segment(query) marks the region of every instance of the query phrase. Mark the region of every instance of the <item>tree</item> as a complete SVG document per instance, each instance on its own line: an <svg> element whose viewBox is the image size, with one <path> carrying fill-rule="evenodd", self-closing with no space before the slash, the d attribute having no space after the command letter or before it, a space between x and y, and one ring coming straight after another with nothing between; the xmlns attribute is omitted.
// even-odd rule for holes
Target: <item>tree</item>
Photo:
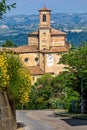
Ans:
<svg viewBox="0 0 87 130"><path fill-rule="evenodd" d="M6 0L1 0L0 3L0 19L1 19L3 14L4 14L9 10L10 12L11 8L16 8L16 3L10 4L12 5L7 5Z"/></svg>
<svg viewBox="0 0 87 130"><path fill-rule="evenodd" d="M9 40L8 40L2 44L2 47L17 47L17 46L13 41Z"/></svg>
<svg viewBox="0 0 87 130"><path fill-rule="evenodd" d="M63 55L60 61L60 63L62 63L66 65L66 73L68 78L71 79L71 84L70 86L67 82L67 86L71 87L72 89L78 91L81 96L81 78L83 81L83 93L84 99L87 99L86 94L87 96L87 43L83 43L83 44L76 48L74 48L70 49L68 53Z"/></svg>
<svg viewBox="0 0 87 130"><path fill-rule="evenodd" d="M29 105L30 107L28 108L35 109L45 109L50 107L49 104L49 99L51 98L52 94L52 87L50 85L51 81L53 77L49 74L46 74L42 76L43 77L38 78L35 84L32 88L30 95L30 100Z"/></svg>
<svg viewBox="0 0 87 130"><path fill-rule="evenodd" d="M71 49L70 48L69 53L63 55L60 61L60 63L62 63L66 65L65 69L66 69L68 76L69 74L68 78L71 74L72 78L77 86L74 86L75 89L79 89L80 88L76 88L80 86L80 81L81 77L83 77L84 83L84 88L87 88L86 85L87 70L87 63L86 65L87 61L87 44L82 44L82 45L76 48Z"/></svg>
<svg viewBox="0 0 87 130"><path fill-rule="evenodd" d="M53 98L51 102L53 102L54 106L56 106L56 108L65 108L69 110L70 111L72 107L71 108L72 104L72 100L75 100L77 102L79 98L79 96L78 92L74 91L72 85L73 87L73 83L75 85L73 80L72 79L72 73L71 75L65 71L66 72L63 72L58 75L52 79L51 84L51 85L53 89Z"/></svg>
<svg viewBox="0 0 87 130"><path fill-rule="evenodd" d="M65 82L64 84L65 79L64 81L65 77L65 76L62 72L62 74L60 74L54 77L51 82L51 85L53 89L53 97L54 97L58 98L63 99L64 94Z"/></svg>
<svg viewBox="0 0 87 130"><path fill-rule="evenodd" d="M0 55L0 90L3 90L7 92L9 96L10 99L16 103L20 103L19 102L23 104L25 104L29 102L29 97L31 86L31 77L29 71L25 68L23 66L18 56L16 55L12 52L6 51L8 52L2 52Z"/></svg>
<svg viewBox="0 0 87 130"><path fill-rule="evenodd" d="M20 81L19 95L19 100L20 98L19 102L23 105L21 106L28 104L30 100L30 95L32 86L31 85L31 81L32 79L29 71L25 68L21 68L19 71L20 78L19 82Z"/></svg>

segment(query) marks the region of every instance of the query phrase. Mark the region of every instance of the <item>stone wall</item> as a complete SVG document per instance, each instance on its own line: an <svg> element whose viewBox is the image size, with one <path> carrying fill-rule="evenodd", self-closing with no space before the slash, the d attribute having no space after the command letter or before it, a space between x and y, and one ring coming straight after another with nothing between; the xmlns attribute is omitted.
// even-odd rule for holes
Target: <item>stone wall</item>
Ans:
<svg viewBox="0 0 87 130"><path fill-rule="evenodd" d="M1 91L0 92L0 130L16 130L17 126L16 125L16 119L14 109L13 110L12 105L8 98L7 94L5 92Z"/></svg>

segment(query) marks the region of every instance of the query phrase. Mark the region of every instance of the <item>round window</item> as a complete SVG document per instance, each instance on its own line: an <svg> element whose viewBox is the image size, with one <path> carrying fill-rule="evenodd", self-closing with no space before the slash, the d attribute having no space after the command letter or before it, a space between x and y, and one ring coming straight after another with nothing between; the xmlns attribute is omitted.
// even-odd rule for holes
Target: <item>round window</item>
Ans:
<svg viewBox="0 0 87 130"><path fill-rule="evenodd" d="M39 59L38 58L37 56L35 59L35 60L37 63Z"/></svg>
<svg viewBox="0 0 87 130"><path fill-rule="evenodd" d="M24 61L27 62L30 60L27 58L25 58Z"/></svg>

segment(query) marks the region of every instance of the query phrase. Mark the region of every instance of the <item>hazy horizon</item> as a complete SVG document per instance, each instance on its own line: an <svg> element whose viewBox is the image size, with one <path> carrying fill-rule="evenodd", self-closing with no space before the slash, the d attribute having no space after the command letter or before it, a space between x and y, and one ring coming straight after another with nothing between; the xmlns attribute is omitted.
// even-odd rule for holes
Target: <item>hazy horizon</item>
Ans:
<svg viewBox="0 0 87 130"><path fill-rule="evenodd" d="M7 3L10 4L17 2L16 3L16 8L12 9L10 10L12 11L8 11L6 15L19 15L23 14L26 15L30 15L34 14L38 15L38 10L44 7L45 6L53 11L51 12L54 13L87 13L87 0L7 0Z"/></svg>

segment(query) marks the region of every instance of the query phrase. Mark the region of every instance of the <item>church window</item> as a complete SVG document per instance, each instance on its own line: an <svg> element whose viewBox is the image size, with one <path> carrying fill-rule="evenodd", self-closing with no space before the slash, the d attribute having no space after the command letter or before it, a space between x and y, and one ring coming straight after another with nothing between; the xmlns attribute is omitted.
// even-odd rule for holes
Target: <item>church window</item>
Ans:
<svg viewBox="0 0 87 130"><path fill-rule="evenodd" d="M45 31L43 34L46 35Z"/></svg>
<svg viewBox="0 0 87 130"><path fill-rule="evenodd" d="M46 14L43 14L43 22L46 22Z"/></svg>
<svg viewBox="0 0 87 130"><path fill-rule="evenodd" d="M35 57L35 61L38 62L39 58L38 60L38 57Z"/></svg>
<svg viewBox="0 0 87 130"><path fill-rule="evenodd" d="M30 60L27 58L25 58L24 61L27 62Z"/></svg>

